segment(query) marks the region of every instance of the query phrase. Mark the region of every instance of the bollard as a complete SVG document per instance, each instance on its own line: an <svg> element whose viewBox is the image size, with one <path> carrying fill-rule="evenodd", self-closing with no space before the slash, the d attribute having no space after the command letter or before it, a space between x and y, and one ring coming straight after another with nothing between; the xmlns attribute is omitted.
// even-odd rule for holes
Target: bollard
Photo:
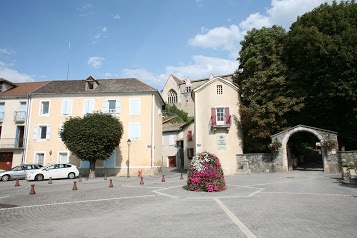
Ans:
<svg viewBox="0 0 357 238"><path fill-rule="evenodd" d="M107 177L105 173L104 180L107 180Z"/></svg>
<svg viewBox="0 0 357 238"><path fill-rule="evenodd" d="M166 176L162 175L162 182L165 182L165 177Z"/></svg>
<svg viewBox="0 0 357 238"><path fill-rule="evenodd" d="M109 188L112 188L113 186L112 179L110 179Z"/></svg>
<svg viewBox="0 0 357 238"><path fill-rule="evenodd" d="M36 194L34 188L35 185L31 185L31 189L29 194L32 195Z"/></svg>
<svg viewBox="0 0 357 238"><path fill-rule="evenodd" d="M140 184L140 185L144 185L143 177L141 177Z"/></svg>
<svg viewBox="0 0 357 238"><path fill-rule="evenodd" d="M80 174L79 177L78 182L82 182L82 179Z"/></svg>
<svg viewBox="0 0 357 238"><path fill-rule="evenodd" d="M75 182L74 180L74 184L72 190L73 191L77 190L76 180Z"/></svg>
<svg viewBox="0 0 357 238"><path fill-rule="evenodd" d="M184 180L182 172L180 177L181 181L183 178Z"/></svg>
<svg viewBox="0 0 357 238"><path fill-rule="evenodd" d="M52 184L52 177L49 177L49 179L48 184Z"/></svg>
<svg viewBox="0 0 357 238"><path fill-rule="evenodd" d="M138 177L142 177L142 169L139 169L138 172Z"/></svg>
<svg viewBox="0 0 357 238"><path fill-rule="evenodd" d="M17 178L16 181L15 187L16 187L20 186L19 181Z"/></svg>

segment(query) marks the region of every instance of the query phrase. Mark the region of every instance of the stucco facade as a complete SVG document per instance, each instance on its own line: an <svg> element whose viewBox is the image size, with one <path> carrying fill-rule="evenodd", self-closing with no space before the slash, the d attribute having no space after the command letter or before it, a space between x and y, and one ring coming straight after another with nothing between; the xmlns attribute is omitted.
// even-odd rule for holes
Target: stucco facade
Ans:
<svg viewBox="0 0 357 238"><path fill-rule="evenodd" d="M239 126L239 122L240 118L239 113L239 104L238 89L232 82L220 77L214 77L199 87L193 90L192 96L194 101L195 115L195 126L194 130L195 146L195 153L207 151L217 155L221 162L225 174L236 174L237 165L236 154L242 153L242 132Z"/></svg>

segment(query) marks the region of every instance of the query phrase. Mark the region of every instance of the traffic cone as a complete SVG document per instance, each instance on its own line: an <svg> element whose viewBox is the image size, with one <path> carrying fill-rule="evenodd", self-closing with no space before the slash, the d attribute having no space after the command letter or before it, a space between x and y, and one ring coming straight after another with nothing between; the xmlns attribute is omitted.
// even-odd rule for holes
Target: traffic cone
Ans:
<svg viewBox="0 0 357 238"><path fill-rule="evenodd" d="M105 180L107 180L107 177L105 173L104 181Z"/></svg>
<svg viewBox="0 0 357 238"><path fill-rule="evenodd" d="M140 184L140 185L144 185L143 177L141 177Z"/></svg>
<svg viewBox="0 0 357 238"><path fill-rule="evenodd" d="M29 194L32 195L36 194L34 188L35 185L31 185L31 189Z"/></svg>
<svg viewBox="0 0 357 238"><path fill-rule="evenodd" d="M182 172L180 177L181 181L183 178L184 180Z"/></svg>
<svg viewBox="0 0 357 238"><path fill-rule="evenodd" d="M19 181L17 178L16 181L15 187L16 187L20 186Z"/></svg>
<svg viewBox="0 0 357 238"><path fill-rule="evenodd" d="M79 177L78 182L82 182L82 179L80 174Z"/></svg>
<svg viewBox="0 0 357 238"><path fill-rule="evenodd" d="M113 186L112 179L110 179L109 188L112 188Z"/></svg>
<svg viewBox="0 0 357 238"><path fill-rule="evenodd" d="M165 177L166 176L162 175L162 182L165 182Z"/></svg>
<svg viewBox="0 0 357 238"><path fill-rule="evenodd" d="M49 177L49 179L48 184L52 184L52 177Z"/></svg>
<svg viewBox="0 0 357 238"><path fill-rule="evenodd" d="M76 180L75 182L74 180L74 184L72 190L73 191L77 190Z"/></svg>

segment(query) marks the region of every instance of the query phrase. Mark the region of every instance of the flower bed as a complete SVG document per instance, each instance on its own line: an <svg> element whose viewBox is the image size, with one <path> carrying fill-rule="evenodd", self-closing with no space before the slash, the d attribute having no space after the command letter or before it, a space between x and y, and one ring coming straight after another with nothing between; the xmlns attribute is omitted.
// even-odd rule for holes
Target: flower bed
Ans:
<svg viewBox="0 0 357 238"><path fill-rule="evenodd" d="M193 157L188 173L187 190L194 191L198 191L213 192L222 191L226 189L225 185L225 181L223 171L218 157L214 155L207 152L203 152Z"/></svg>

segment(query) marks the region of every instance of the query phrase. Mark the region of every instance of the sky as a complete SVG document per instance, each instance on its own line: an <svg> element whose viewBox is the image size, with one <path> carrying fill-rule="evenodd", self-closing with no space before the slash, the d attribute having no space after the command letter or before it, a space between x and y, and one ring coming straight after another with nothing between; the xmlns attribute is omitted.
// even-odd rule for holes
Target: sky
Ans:
<svg viewBox="0 0 357 238"><path fill-rule="evenodd" d="M88 0L30 0L0 0L0 78L4 78L12 82L23 82L57 80L74 80L85 79L90 75L97 79L108 78L137 78L160 91L171 73L181 79L188 78L193 80L234 73L238 66L237 58L239 57L240 43L248 31L254 28L269 27L275 24L282 26L287 30L298 17L325 2L331 3L333 0Z"/></svg>

